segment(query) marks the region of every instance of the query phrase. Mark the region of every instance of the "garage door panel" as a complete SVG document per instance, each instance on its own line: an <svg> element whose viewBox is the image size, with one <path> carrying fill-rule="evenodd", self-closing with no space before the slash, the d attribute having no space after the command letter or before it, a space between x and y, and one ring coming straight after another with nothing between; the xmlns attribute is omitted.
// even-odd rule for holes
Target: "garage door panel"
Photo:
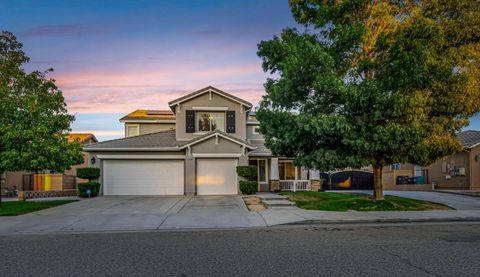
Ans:
<svg viewBox="0 0 480 277"><path fill-rule="evenodd" d="M197 159L197 194L202 195L233 195L238 194L237 175L236 173L237 159Z"/></svg>
<svg viewBox="0 0 480 277"><path fill-rule="evenodd" d="M104 195L180 195L184 193L184 162L181 160L127 160L106 160L103 165L104 179Z"/></svg>

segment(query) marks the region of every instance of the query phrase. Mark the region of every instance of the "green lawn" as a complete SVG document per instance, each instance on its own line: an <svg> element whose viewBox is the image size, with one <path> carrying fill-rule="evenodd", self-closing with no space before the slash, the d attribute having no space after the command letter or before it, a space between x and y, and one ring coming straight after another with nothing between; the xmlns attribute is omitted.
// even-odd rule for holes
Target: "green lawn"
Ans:
<svg viewBox="0 0 480 277"><path fill-rule="evenodd" d="M54 200L50 201L35 202L25 201L16 201L2 202L2 206L0 208L0 216L14 216L29 213L35 211L62 205L76 201L77 200Z"/></svg>
<svg viewBox="0 0 480 277"><path fill-rule="evenodd" d="M330 192L281 192L280 194L287 196L291 201L295 202L298 207L309 210L342 211L354 210L357 211L410 211L433 210L439 209L444 210L451 209L450 207L435 203L419 200L412 199L393 196L385 196L385 200L379 201L374 201L370 195Z"/></svg>

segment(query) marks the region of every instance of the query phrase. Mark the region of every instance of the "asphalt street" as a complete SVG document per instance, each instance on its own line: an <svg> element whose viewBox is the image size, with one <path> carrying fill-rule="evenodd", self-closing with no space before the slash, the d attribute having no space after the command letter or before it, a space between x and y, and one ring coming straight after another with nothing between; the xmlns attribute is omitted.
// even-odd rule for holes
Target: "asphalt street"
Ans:
<svg viewBox="0 0 480 277"><path fill-rule="evenodd" d="M447 224L339 226L298 226L249 230L199 231L108 233L28 235L0 236L0 276L388 276L480 276L480 224Z"/></svg>

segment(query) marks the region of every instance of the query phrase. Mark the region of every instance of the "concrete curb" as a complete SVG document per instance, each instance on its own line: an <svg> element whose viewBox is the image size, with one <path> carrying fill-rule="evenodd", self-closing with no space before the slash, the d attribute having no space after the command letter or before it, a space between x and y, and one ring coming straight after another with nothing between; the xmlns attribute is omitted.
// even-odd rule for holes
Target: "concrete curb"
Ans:
<svg viewBox="0 0 480 277"><path fill-rule="evenodd" d="M308 220L298 221L289 223L279 224L275 226L286 225L307 225L330 224L361 224L384 223L424 223L457 222L480 222L480 217L451 217L449 218L414 218L408 219L410 218L376 219L348 220Z"/></svg>

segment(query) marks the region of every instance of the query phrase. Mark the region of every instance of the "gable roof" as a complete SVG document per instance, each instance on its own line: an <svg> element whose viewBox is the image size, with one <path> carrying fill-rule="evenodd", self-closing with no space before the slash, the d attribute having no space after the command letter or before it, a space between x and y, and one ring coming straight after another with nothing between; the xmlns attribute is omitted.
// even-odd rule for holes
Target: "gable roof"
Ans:
<svg viewBox="0 0 480 277"><path fill-rule="evenodd" d="M174 121L175 119L175 115L172 111L168 110L135 110L135 111L128 114L120 119L120 123L121 122L128 120L170 120Z"/></svg>
<svg viewBox="0 0 480 277"><path fill-rule="evenodd" d="M68 142L72 142L78 140L79 143L84 143L91 139L95 142L99 142L98 141L95 136L91 133L69 133L68 135L67 133L67 138Z"/></svg>
<svg viewBox="0 0 480 277"><path fill-rule="evenodd" d="M465 130L467 131L460 132L458 135L458 137L461 142L465 148L471 148L476 146L480 144L480 131L470 130Z"/></svg>
<svg viewBox="0 0 480 277"><path fill-rule="evenodd" d="M175 137L175 130L169 130L160 132L124 138L111 140L97 143L84 146L84 151L88 152L97 151L178 151L208 139L215 136L219 136L244 146L250 149L254 149L255 147L247 142L217 130L205 134L188 141L178 141Z"/></svg>
<svg viewBox="0 0 480 277"><path fill-rule="evenodd" d="M184 146L185 147L191 146L201 142L209 139L210 138L217 136L222 137L233 142L244 146L250 149L255 149L255 146L245 141L240 139L221 131L217 130L213 131L212 131L188 141L187 142Z"/></svg>
<svg viewBox="0 0 480 277"><path fill-rule="evenodd" d="M160 132L135 136L131 137L117 139L105 141L93 144L87 145L84 148L85 151L101 151L124 150L126 151L131 150L135 150L139 151L144 150L166 150L164 149L176 150L186 142L176 141L175 136L175 130L169 130Z"/></svg>
<svg viewBox="0 0 480 277"><path fill-rule="evenodd" d="M208 92L212 92L229 99L245 106L248 108L247 110L252 108L252 104L242 99L223 91L216 88L212 86L209 86L193 92L171 101L168 104L172 110L173 112L174 110L174 106L203 94Z"/></svg>

